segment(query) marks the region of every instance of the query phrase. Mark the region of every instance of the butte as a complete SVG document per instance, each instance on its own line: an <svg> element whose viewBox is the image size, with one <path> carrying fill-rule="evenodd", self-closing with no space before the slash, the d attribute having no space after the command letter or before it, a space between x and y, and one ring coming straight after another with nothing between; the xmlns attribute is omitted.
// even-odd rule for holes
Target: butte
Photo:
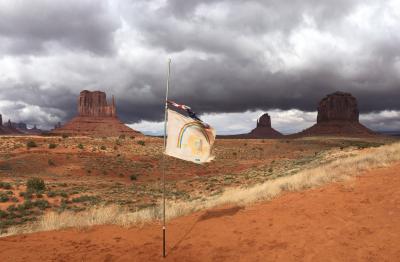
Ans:
<svg viewBox="0 0 400 262"><path fill-rule="evenodd" d="M233 138L242 139L267 139L280 138L284 136L279 132L272 128L271 123L271 119L269 115L270 114L264 113L257 121L256 129L255 127L250 133L244 134L231 135L227 135L217 136L220 138L230 138L235 139Z"/></svg>
<svg viewBox="0 0 400 262"><path fill-rule="evenodd" d="M363 125L359 121L359 113L357 99L349 93L340 92L336 92L328 95L319 102L318 110L317 123L311 127L293 136L323 136L327 135L340 136L352 136L359 137L376 135L377 134Z"/></svg>
<svg viewBox="0 0 400 262"><path fill-rule="evenodd" d="M128 127L120 121L116 113L116 106L114 96L112 99L112 104L108 106L106 95L104 92L98 91L89 91L85 90L80 93L78 100L78 115L64 125L63 126L57 125L55 129L51 131L51 134L62 135L62 134L74 136L118 136L122 135L133 136L142 136L141 133Z"/></svg>

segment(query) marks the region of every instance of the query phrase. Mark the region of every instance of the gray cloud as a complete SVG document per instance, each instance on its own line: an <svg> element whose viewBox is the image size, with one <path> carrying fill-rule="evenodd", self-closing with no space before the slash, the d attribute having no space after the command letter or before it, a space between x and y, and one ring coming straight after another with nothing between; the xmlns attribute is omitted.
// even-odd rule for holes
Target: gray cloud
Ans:
<svg viewBox="0 0 400 262"><path fill-rule="evenodd" d="M52 1L28 1L23 5L9 1L0 8L0 39L4 40L0 46L0 101L19 101L24 105L37 106L52 117L36 119L33 114L31 121L46 125L45 121L60 119L64 121L76 114L76 98L81 89L105 90L109 96L116 95L119 116L126 122L133 123L141 120L156 121L162 119L167 57L173 57L171 89L171 99L188 104L198 113L226 113L277 109L282 110L297 109L307 112L315 111L319 100L327 94L338 90L351 92L358 98L361 112L366 113L387 110L400 110L400 53L399 44L400 15L397 1L380 2L376 1L236 1L199 0L139 1L69 1L65 3ZM397 122L386 118L388 127L393 128ZM377 118L382 114L376 113L371 116Z"/></svg>
<svg viewBox="0 0 400 262"><path fill-rule="evenodd" d="M60 45L63 47L75 50L84 50L98 54L106 54L113 51L113 32L118 28L119 22L118 18L114 18L107 9L108 5L106 1L91 1L85 0L63 1L37 0L35 1L9 1L1 4L0 13L0 33L3 44L1 47L5 54L40 54Z"/></svg>

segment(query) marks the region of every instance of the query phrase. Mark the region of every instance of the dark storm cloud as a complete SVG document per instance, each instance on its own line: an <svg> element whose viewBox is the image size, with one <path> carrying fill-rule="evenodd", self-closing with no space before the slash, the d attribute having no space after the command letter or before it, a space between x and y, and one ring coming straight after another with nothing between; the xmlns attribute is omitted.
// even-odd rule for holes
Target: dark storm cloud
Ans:
<svg viewBox="0 0 400 262"><path fill-rule="evenodd" d="M76 99L81 89L100 90L116 96L118 113L123 121L130 123L142 120L155 121L162 119L167 57L173 57L170 99L188 104L199 113L228 112L242 112L248 110L290 109L294 108L306 111L315 111L318 103L324 96L337 90L350 92L358 98L360 109L364 113L386 110L400 110L400 57L399 14L392 2L367 1L283 1L279 0L257 1L185 0L153 1L28 1L18 5L11 1L0 10L0 49L3 55L14 57L13 61L0 60L0 68L18 72L10 77L6 71L0 72L0 100L16 100L35 105L65 121L76 113ZM27 63L17 58L19 54L32 54L32 62ZM35 59L42 56L49 56L49 60ZM378 123L370 118L369 123ZM373 113L372 118L381 116Z"/></svg>
<svg viewBox="0 0 400 262"><path fill-rule="evenodd" d="M48 50L53 45L60 45L63 47L75 50L84 50L99 54L109 53L113 51L113 33L118 27L119 19L114 19L107 9L107 3L104 1L89 1L85 0L63 1L40 0L36 1L10 1L1 5L0 12L0 38L3 43L0 50L5 54L39 54Z"/></svg>

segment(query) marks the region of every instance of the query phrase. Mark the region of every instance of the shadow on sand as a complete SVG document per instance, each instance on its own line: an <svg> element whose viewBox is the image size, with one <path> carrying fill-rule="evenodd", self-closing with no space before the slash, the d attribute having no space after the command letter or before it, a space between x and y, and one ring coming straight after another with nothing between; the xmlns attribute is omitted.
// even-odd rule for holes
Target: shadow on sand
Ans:
<svg viewBox="0 0 400 262"><path fill-rule="evenodd" d="M241 206L233 206L235 207L224 208L220 209L208 210L197 219L194 222L191 226L179 240L170 248L170 252L168 253L175 251L173 250L177 250L182 243L190 234L198 223L205 220L227 216L232 216L234 215L241 210L245 208Z"/></svg>

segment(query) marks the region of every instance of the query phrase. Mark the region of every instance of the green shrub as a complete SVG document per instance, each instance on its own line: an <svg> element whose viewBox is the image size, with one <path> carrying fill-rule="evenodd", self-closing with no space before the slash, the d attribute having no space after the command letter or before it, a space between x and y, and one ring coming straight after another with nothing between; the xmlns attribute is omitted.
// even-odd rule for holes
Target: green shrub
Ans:
<svg viewBox="0 0 400 262"><path fill-rule="evenodd" d="M25 200L23 204L19 204L17 207L18 210L20 211L32 208L33 206L33 204L31 200Z"/></svg>
<svg viewBox="0 0 400 262"><path fill-rule="evenodd" d="M53 160L51 159L48 160L48 165L51 166L55 166L55 164Z"/></svg>
<svg viewBox="0 0 400 262"><path fill-rule="evenodd" d="M132 181L136 181L137 180L137 176L135 175L130 175L130 180Z"/></svg>
<svg viewBox="0 0 400 262"><path fill-rule="evenodd" d="M59 195L64 198L68 198L68 193L64 191L60 191L62 192L59 192Z"/></svg>
<svg viewBox="0 0 400 262"><path fill-rule="evenodd" d="M33 205L37 207L42 210L43 210L49 207L49 202L45 200L38 200L34 202L33 201Z"/></svg>
<svg viewBox="0 0 400 262"><path fill-rule="evenodd" d="M8 213L2 210L0 210L0 219L5 218L8 216ZM1 225L0 227L1 229Z"/></svg>
<svg viewBox="0 0 400 262"><path fill-rule="evenodd" d="M98 197L85 195L82 195L82 196L74 198L72 200L73 203L87 202L91 202L93 203L98 201Z"/></svg>
<svg viewBox="0 0 400 262"><path fill-rule="evenodd" d="M10 183L4 182L0 182L0 188L7 189L7 190L12 189L12 187Z"/></svg>
<svg viewBox="0 0 400 262"><path fill-rule="evenodd" d="M123 134L119 136L119 139L125 139L126 137L127 136Z"/></svg>
<svg viewBox="0 0 400 262"><path fill-rule="evenodd" d="M18 194L22 197L24 197L24 199L31 199L33 195L31 191L28 190L27 192L21 192Z"/></svg>
<svg viewBox="0 0 400 262"><path fill-rule="evenodd" d="M57 145L53 143L52 143L50 144L49 145L49 149L53 149L57 147Z"/></svg>
<svg viewBox="0 0 400 262"><path fill-rule="evenodd" d="M53 197L57 196L57 193L53 191L49 191L49 193L48 191L46 195L49 197Z"/></svg>
<svg viewBox="0 0 400 262"><path fill-rule="evenodd" d="M140 146L145 146L145 141L141 140L139 140L138 142L137 140L137 144L142 145Z"/></svg>
<svg viewBox="0 0 400 262"><path fill-rule="evenodd" d="M10 212L15 212L17 209L15 205L11 205L7 207L7 211Z"/></svg>
<svg viewBox="0 0 400 262"><path fill-rule="evenodd" d="M37 144L33 141L28 141L27 144L26 143L28 149L31 148L37 147Z"/></svg>
<svg viewBox="0 0 400 262"><path fill-rule="evenodd" d="M68 138L68 135L67 134L63 134L62 137L64 139Z"/></svg>
<svg viewBox="0 0 400 262"><path fill-rule="evenodd" d="M0 202L8 202L9 200L9 196L6 194L2 192L0 192Z"/></svg>
<svg viewBox="0 0 400 262"><path fill-rule="evenodd" d="M84 148L83 144L79 143L81 144L78 144L78 148L80 149L84 149Z"/></svg>
<svg viewBox="0 0 400 262"><path fill-rule="evenodd" d="M99 148L102 150L106 150L106 146L103 145Z"/></svg>
<svg viewBox="0 0 400 262"><path fill-rule="evenodd" d="M45 183L43 179L35 177L34 178L30 178L27 182L27 190L33 192L44 191L46 187L45 188Z"/></svg>

